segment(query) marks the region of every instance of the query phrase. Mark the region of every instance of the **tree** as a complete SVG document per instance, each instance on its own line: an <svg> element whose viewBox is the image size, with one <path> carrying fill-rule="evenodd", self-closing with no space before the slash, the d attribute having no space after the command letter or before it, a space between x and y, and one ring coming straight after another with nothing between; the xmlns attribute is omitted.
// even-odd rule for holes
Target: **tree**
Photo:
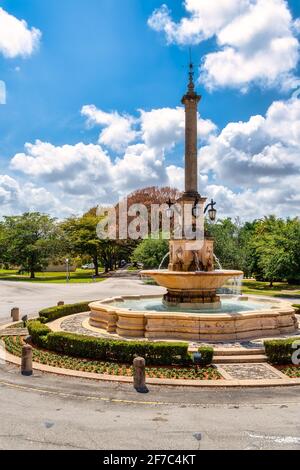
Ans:
<svg viewBox="0 0 300 470"><path fill-rule="evenodd" d="M2 263L4 264L8 262L8 255L7 251L8 245L7 247L8 241L7 239L5 227L3 222L0 222L0 263Z"/></svg>
<svg viewBox="0 0 300 470"><path fill-rule="evenodd" d="M253 252L253 259L252 268L255 274L256 278L268 281L272 287L274 281L281 281L286 280L291 283L300 283L300 223L299 219L278 219L274 216L271 216L257 222L254 235L251 244Z"/></svg>
<svg viewBox="0 0 300 470"><path fill-rule="evenodd" d="M36 212L26 213L20 216L14 216L4 217L4 221L2 227L2 241L5 248L5 259L12 264L19 265L21 270L29 272L32 279L35 277L35 273L46 268L52 256L56 255L62 249L63 243L62 235L54 219L47 215Z"/></svg>
<svg viewBox="0 0 300 470"><path fill-rule="evenodd" d="M253 272L253 250L251 244L254 235L257 222L255 220L251 222L245 222L244 225L239 225L238 235L239 257L239 267L244 273L247 278L251 277Z"/></svg>
<svg viewBox="0 0 300 470"><path fill-rule="evenodd" d="M239 228L238 224L233 222L230 218L220 220L215 224L207 224L206 227L207 235L211 236L214 240L214 251L216 256L220 261L223 268L228 269L240 269L243 263L242 260L242 251L240 246L239 233Z"/></svg>
<svg viewBox="0 0 300 470"><path fill-rule="evenodd" d="M180 192L177 189L168 187L147 187L133 192L127 196L127 206L129 209L131 205L140 203L145 205L148 211L148 216L149 232L151 229L151 205L156 204L161 205L165 203L170 199L173 203L180 196ZM134 251L141 241L142 240L132 240L129 237L125 240L118 240L113 241L107 240L102 241L102 247L99 253L99 257L101 257L103 264L106 268L113 269L113 267L117 267L122 259L129 261ZM87 212L85 216L97 218L97 208L94 207ZM119 217L119 204L115 205L116 215L116 232L118 235ZM135 217L132 216L128 216L127 220L128 226ZM105 207L103 207L102 213L105 213Z"/></svg>
<svg viewBox="0 0 300 470"><path fill-rule="evenodd" d="M101 219L92 210L80 217L72 217L63 222L62 226L70 245L71 252L76 255L84 256L88 256L92 259L95 269L95 275L99 277L99 266L101 265L105 268L105 272L115 269L120 262L120 257L125 255L126 250L123 241L115 240L103 240L98 237L97 232L97 226Z"/></svg>
<svg viewBox="0 0 300 470"><path fill-rule="evenodd" d="M135 263L139 262L144 264L144 268L158 268L163 258L169 250L169 244L168 240L160 239L157 240L153 239L145 239L136 247L133 253L132 257L132 261Z"/></svg>
<svg viewBox="0 0 300 470"><path fill-rule="evenodd" d="M96 231L97 225L99 221L99 218L91 214L85 214L84 216L76 218L77 217L72 217L63 222L61 226L65 234L69 244L71 252L77 255L85 256L86 255L90 256L93 262L95 269L95 275L99 276L99 260L100 250L102 243L98 237Z"/></svg>

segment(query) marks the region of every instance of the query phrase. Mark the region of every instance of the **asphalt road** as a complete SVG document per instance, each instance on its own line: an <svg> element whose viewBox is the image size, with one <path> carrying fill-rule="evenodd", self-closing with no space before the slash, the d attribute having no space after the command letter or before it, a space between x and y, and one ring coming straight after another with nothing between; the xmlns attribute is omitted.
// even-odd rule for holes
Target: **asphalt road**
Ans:
<svg viewBox="0 0 300 470"><path fill-rule="evenodd" d="M68 303L91 300L98 300L116 295L129 294L146 294L161 293L165 290L157 286L145 285L140 280L135 279L110 278L102 282L97 283L67 284L52 284L0 281L0 322L10 321L10 312L13 307L19 307L22 315L36 315L40 309L56 305L60 299Z"/></svg>
<svg viewBox="0 0 300 470"><path fill-rule="evenodd" d="M118 449L122 450L151 449L159 450L212 449L300 449L300 387L261 389L189 389L151 386L149 394L143 395L137 394L130 385L123 385L57 377L36 372L33 377L22 378L15 366L2 366L0 368L0 416L1 420L0 441L0 449Z"/></svg>

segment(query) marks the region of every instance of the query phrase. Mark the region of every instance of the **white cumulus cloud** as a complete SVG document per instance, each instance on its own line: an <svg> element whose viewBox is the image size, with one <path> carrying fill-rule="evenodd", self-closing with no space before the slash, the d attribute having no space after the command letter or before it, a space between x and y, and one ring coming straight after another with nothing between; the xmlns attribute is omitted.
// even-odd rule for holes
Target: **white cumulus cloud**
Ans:
<svg viewBox="0 0 300 470"><path fill-rule="evenodd" d="M86 117L89 125L93 126L96 125L103 127L99 137L99 143L108 147L117 152L121 152L126 148L128 144L135 140L137 134L134 129L135 119L128 115L121 115L117 112L108 113L96 108L94 105L85 105L81 111L82 115Z"/></svg>
<svg viewBox="0 0 300 470"><path fill-rule="evenodd" d="M212 170L219 178L226 178L227 182L231 181L241 185L255 185L257 178L274 176L283 179L286 175L297 174L300 170L300 100L294 99L287 101L278 101L273 103L268 110L265 117L260 115L253 116L246 122L229 123L208 145L201 148L199 154L202 171Z"/></svg>
<svg viewBox="0 0 300 470"><path fill-rule="evenodd" d="M55 212L57 215L70 213L73 212L60 201L49 191L43 187L37 186L30 182L21 183L10 176L1 174L0 177L0 195L1 215L13 215L28 211L34 211L49 212L49 208L52 213Z"/></svg>
<svg viewBox="0 0 300 470"><path fill-rule="evenodd" d="M238 87L245 91L251 83L257 83L264 86L274 86L279 85L285 88L292 85L293 74L299 59L299 42L297 36L299 29L299 19L293 20L291 13L285 0L215 0L209 2L205 0L185 0L185 7L188 16L184 17L177 23L172 20L171 13L165 4L154 12L147 22L155 31L164 31L168 43L187 44L197 44L207 39L215 38L217 50L208 54L204 57L201 72L201 76L208 88L229 86Z"/></svg>
<svg viewBox="0 0 300 470"><path fill-rule="evenodd" d="M175 146L178 142L182 140L185 132L185 115L183 107L179 107L175 108L167 108L155 109L148 112L141 110L141 127L142 137L145 143L150 147L169 149ZM203 140L207 140L216 132L217 128L215 124L209 119L206 120L198 117L198 137Z"/></svg>
<svg viewBox="0 0 300 470"><path fill-rule="evenodd" d="M13 58L19 56L25 57L30 55L38 48L41 36L41 31L35 27L29 28L25 20L20 20L10 14L0 7L0 53L7 58Z"/></svg>
<svg viewBox="0 0 300 470"><path fill-rule="evenodd" d="M184 189L184 166L170 161L169 152L177 152L178 162L183 159L182 144L184 140L184 113L182 108L163 108L159 110L141 111L135 123L136 143L124 144L125 150L117 155L111 154L99 144L85 144L81 142L74 145L56 146L50 143L39 141L26 144L24 151L12 157L9 170L26 178L26 184L8 176L0 177L0 194L1 210L4 214L13 208L35 207L40 208L46 207L48 211L59 216L82 212L98 204L114 203L121 197L138 188L156 185L168 185ZM300 215L300 99L291 99L286 101L275 101L264 115L252 116L248 121L230 122L220 132L211 121L199 119L199 133L203 135L199 143L199 191L203 196L214 197L218 204L220 217L240 215L245 220L273 213L280 216Z"/></svg>

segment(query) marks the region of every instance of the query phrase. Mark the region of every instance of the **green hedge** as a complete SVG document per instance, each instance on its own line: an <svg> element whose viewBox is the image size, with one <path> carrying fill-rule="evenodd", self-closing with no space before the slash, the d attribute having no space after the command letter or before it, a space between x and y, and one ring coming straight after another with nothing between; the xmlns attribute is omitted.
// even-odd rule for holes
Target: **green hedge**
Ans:
<svg viewBox="0 0 300 470"><path fill-rule="evenodd" d="M274 364L292 364L292 354L297 350L291 346L296 342L300 342L300 338L288 338L290 339L270 340L266 340L264 343L265 347L265 351L269 361Z"/></svg>
<svg viewBox="0 0 300 470"><path fill-rule="evenodd" d="M60 353L77 357L125 363L132 363L135 356L141 356L145 358L147 364L156 365L188 364L191 360L188 354L188 343L154 343L138 341L122 341L89 337L89 336L58 332L48 334L48 348Z"/></svg>
<svg viewBox="0 0 300 470"><path fill-rule="evenodd" d="M212 362L214 353L214 349L212 347L204 346L198 348L198 351L201 355L201 357L199 361L198 360L199 365L204 366L210 365Z"/></svg>
<svg viewBox="0 0 300 470"><path fill-rule="evenodd" d="M27 326L28 330L29 333L32 338L32 342L36 345L43 348L47 347L47 342L48 336L51 332L50 328L43 324L38 320L32 320L27 322Z"/></svg>
<svg viewBox="0 0 300 470"><path fill-rule="evenodd" d="M188 344L180 342L157 342L135 341L126 341L96 338L91 336L60 332L54 332L42 322L45 310L42 317L37 320L32 320L27 323L29 334L31 335L33 344L59 353L69 355L74 357L125 363L132 363L134 357L139 356L144 357L147 365L187 365L192 364L192 360L191 356L188 352ZM214 351L212 347L201 347L197 350L201 355L198 365L206 366L212 363L213 355ZM52 318L52 309L47 309L48 318ZM76 304L71 307L79 308L84 304ZM60 309L67 306L54 308L55 310Z"/></svg>
<svg viewBox="0 0 300 470"><path fill-rule="evenodd" d="M58 333L50 333L48 336L48 348L53 351L64 354L76 357L85 358L93 358L97 360L102 360L106 359L107 341L83 335L71 334L73 333L56 332Z"/></svg>
<svg viewBox="0 0 300 470"><path fill-rule="evenodd" d="M166 365L187 364L191 363L191 358L188 352L188 343L164 342L122 341L91 337L91 336L60 332L53 332L46 326L37 320L28 322L28 329L31 336L33 344L60 353L76 357L125 363L132 363L135 356L141 356L145 358L147 364L152 365Z"/></svg>
<svg viewBox="0 0 300 470"><path fill-rule="evenodd" d="M90 302L82 302L74 304L68 304L61 306L57 306L44 309L39 312L39 316L42 322L45 323L70 315L83 312L86 312L90 310L88 306Z"/></svg>

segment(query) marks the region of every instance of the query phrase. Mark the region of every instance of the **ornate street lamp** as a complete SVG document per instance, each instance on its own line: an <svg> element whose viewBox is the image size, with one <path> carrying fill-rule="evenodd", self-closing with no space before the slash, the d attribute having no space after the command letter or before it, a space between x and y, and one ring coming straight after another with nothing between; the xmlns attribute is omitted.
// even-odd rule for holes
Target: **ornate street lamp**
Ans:
<svg viewBox="0 0 300 470"><path fill-rule="evenodd" d="M214 222L216 219L217 212L215 208L214 207L216 204L212 198L211 201L206 207L204 211L204 214L208 211L209 218L211 222Z"/></svg>
<svg viewBox="0 0 300 470"><path fill-rule="evenodd" d="M208 210L208 215L211 222L214 222L216 219L217 211L214 207L216 204L212 198L211 201L204 209L204 215ZM195 218L198 218L201 214L201 207L199 204L199 199L198 196L195 200L194 205L192 209L192 213ZM173 210L174 202L173 204L170 198L169 199L166 203L168 207L166 211L166 214L169 219L173 218L174 212L174 208Z"/></svg>
<svg viewBox="0 0 300 470"><path fill-rule="evenodd" d="M166 214L169 219L171 219L174 213L173 207L174 203L171 202L170 197L167 203L165 203L169 206L168 207L166 211Z"/></svg>

